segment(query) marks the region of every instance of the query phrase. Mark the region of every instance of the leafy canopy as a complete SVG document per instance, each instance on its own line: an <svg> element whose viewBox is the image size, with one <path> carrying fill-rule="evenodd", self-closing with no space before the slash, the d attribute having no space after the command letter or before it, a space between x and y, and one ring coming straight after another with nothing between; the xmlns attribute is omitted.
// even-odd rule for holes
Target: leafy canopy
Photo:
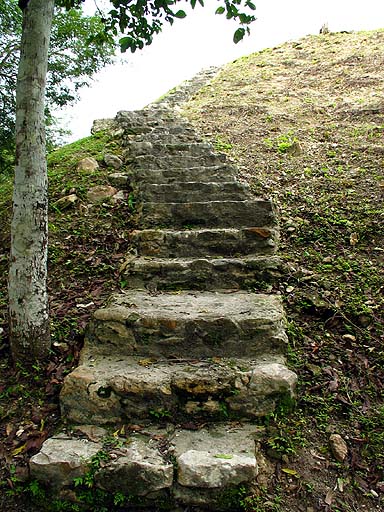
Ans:
<svg viewBox="0 0 384 512"><path fill-rule="evenodd" d="M104 35L111 34L117 35L122 33L126 35L120 39L120 45L123 52L129 49L132 53L146 45L151 44L154 35L160 32L164 22L173 23L176 18L186 18L186 12L178 7L183 0L108 0L112 9L100 13L104 26ZM256 19L252 13L256 8L254 3L249 0L218 0L219 6L216 10L216 14L225 14L227 19L232 19L239 22L240 26L234 34L234 43L239 42L249 30L248 25ZM68 8L80 6L84 0L56 0L59 4ZM204 0L184 0L194 8L198 3L204 7Z"/></svg>
<svg viewBox="0 0 384 512"><path fill-rule="evenodd" d="M48 124L53 124L52 110L66 105L77 99L77 93L80 88L90 83L91 77L107 64L112 62L112 58L115 52L115 43L111 36L100 39L97 35L104 31L104 26L100 18L96 16L84 16L81 11L72 9L68 11L57 6L53 22L48 67L46 97L46 115ZM18 7L17 0L0 0L0 116L1 120L0 129L0 172L6 168L12 165L14 148L15 108L15 96L22 27L22 12Z"/></svg>

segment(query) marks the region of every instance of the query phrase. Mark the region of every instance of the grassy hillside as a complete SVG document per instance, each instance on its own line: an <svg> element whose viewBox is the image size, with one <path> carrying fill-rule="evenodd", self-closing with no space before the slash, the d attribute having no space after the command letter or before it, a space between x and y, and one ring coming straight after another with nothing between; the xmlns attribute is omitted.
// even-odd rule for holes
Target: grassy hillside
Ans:
<svg viewBox="0 0 384 512"><path fill-rule="evenodd" d="M260 488L249 498L238 494L238 510L252 512L377 511L384 509L384 408L382 392L384 381L383 323L384 271L383 263L384 121L384 32L336 34L309 37L242 58L226 66L218 77L186 106L185 113L217 147L239 163L241 179L249 182L258 195L272 197L280 209L281 253L287 269L279 291L285 299L290 342L289 365L299 374L297 409L290 417L278 413L267 422L261 446ZM55 344L50 364L29 370L11 367L6 335L6 284L11 184L10 178L0 177L0 328L4 330L0 337L0 511L41 510L29 504L30 496L40 491L23 487L28 459L59 421L57 398L63 377L76 364L84 327L92 311L98 307L113 288L121 286L118 268L129 247L129 231L134 222L132 204L104 202L89 208L85 196L90 186L108 182L103 156L107 152L120 153L117 142L100 133L55 151L49 158L50 190L50 241L49 258L52 329ZM342 463L331 452L329 437L335 433L341 435L348 445L348 455ZM101 163L97 172L77 172L77 162L85 156L93 156ZM70 193L76 193L80 200L76 208L60 209L54 201Z"/></svg>
<svg viewBox="0 0 384 512"><path fill-rule="evenodd" d="M257 194L273 198L280 209L281 239L281 254L286 264L286 275L280 289L285 301L290 342L290 364L299 374L298 408L291 418L276 418L266 430L264 448L272 475L266 483L265 493L255 497L261 511L326 510L339 511L382 510L384 506L384 410L383 397L384 375L383 323L384 301L384 207L384 30L366 33L334 34L311 36L242 58L226 66L213 84L201 91L184 112L218 147L227 151L239 164L242 178L250 183ZM349 453L344 462L338 462L330 451L329 438L332 433L340 434L348 445Z"/></svg>

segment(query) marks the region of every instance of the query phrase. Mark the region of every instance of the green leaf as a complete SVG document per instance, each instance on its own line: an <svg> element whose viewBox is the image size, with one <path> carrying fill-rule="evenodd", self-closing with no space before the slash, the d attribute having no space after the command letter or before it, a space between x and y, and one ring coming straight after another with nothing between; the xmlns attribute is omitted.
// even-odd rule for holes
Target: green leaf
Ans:
<svg viewBox="0 0 384 512"><path fill-rule="evenodd" d="M217 8L215 12L215 14L223 14L225 12L225 8L221 6Z"/></svg>
<svg viewBox="0 0 384 512"><path fill-rule="evenodd" d="M215 458L226 459L232 459L233 457L233 455L227 454L215 454L214 456Z"/></svg>
<svg viewBox="0 0 384 512"><path fill-rule="evenodd" d="M295 470L288 468L282 468L282 472L283 472L290 475L297 477L299 477L299 476L296 470Z"/></svg>
<svg viewBox="0 0 384 512"><path fill-rule="evenodd" d="M251 9L251 10L255 10L256 9L256 5L252 2L248 0L245 5Z"/></svg>
<svg viewBox="0 0 384 512"><path fill-rule="evenodd" d="M191 0L191 5L192 9L194 9L196 5L197 1L198 0Z"/></svg>
<svg viewBox="0 0 384 512"><path fill-rule="evenodd" d="M177 18L184 18L186 17L186 13L182 10L177 11L174 15Z"/></svg>
<svg viewBox="0 0 384 512"><path fill-rule="evenodd" d="M241 41L244 37L245 33L245 29L243 28L238 28L235 32L233 38L234 43L236 44Z"/></svg>
<svg viewBox="0 0 384 512"><path fill-rule="evenodd" d="M130 48L133 53L135 50L134 45L134 41L132 37L127 36L120 39L119 42L121 50L122 53L126 52Z"/></svg>

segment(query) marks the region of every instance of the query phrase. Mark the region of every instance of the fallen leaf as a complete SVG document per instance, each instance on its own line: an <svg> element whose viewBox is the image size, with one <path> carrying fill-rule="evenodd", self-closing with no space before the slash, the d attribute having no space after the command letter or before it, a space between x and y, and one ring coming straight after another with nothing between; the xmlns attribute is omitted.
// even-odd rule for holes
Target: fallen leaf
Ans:
<svg viewBox="0 0 384 512"><path fill-rule="evenodd" d="M299 478L299 475L296 470L288 468L282 468L282 472L284 472L285 473L296 477Z"/></svg>
<svg viewBox="0 0 384 512"><path fill-rule="evenodd" d="M261 237L264 238L268 238L271 236L271 232L268 230L263 228L251 227L253 228L249 228L246 230L257 234Z"/></svg>
<svg viewBox="0 0 384 512"><path fill-rule="evenodd" d="M154 363L155 362L151 359L142 359L138 361L138 364L141 366L147 367Z"/></svg>
<svg viewBox="0 0 384 512"><path fill-rule="evenodd" d="M334 497L334 493L330 488L327 493L324 501L327 505L331 505L333 501Z"/></svg>
<svg viewBox="0 0 384 512"><path fill-rule="evenodd" d="M26 450L27 443L24 443L24 444L13 450L12 453L13 456L19 455L21 453Z"/></svg>
<svg viewBox="0 0 384 512"><path fill-rule="evenodd" d="M355 246L357 243L359 239L358 236L358 234L354 232L355 233L351 233L350 238L350 244L351 246Z"/></svg>

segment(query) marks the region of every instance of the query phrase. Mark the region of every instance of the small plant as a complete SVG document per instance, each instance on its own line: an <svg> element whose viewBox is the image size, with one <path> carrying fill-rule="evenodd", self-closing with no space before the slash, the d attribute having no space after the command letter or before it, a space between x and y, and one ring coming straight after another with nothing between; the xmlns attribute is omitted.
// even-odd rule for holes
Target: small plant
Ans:
<svg viewBox="0 0 384 512"><path fill-rule="evenodd" d="M136 200L134 195L133 192L130 192L127 199L128 206L132 213L133 212L135 211L136 204Z"/></svg>
<svg viewBox="0 0 384 512"><path fill-rule="evenodd" d="M150 416L155 419L157 420L161 420L163 419L172 417L172 415L170 411L160 408L158 409L150 409L149 412Z"/></svg>
<svg viewBox="0 0 384 512"><path fill-rule="evenodd" d="M217 137L214 146L216 151L222 151L224 152L229 151L232 149L233 145L230 143L224 140L222 137L218 136Z"/></svg>

